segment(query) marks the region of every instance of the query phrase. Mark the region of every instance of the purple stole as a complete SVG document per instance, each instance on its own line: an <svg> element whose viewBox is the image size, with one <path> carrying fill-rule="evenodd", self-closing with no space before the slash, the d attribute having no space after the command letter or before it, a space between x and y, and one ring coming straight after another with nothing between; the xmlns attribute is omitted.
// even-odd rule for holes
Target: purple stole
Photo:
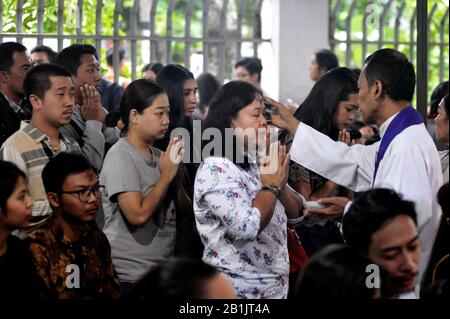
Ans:
<svg viewBox="0 0 450 319"><path fill-rule="evenodd" d="M409 106L404 109L398 113L389 125L381 141L380 146L378 151L375 164L375 168L373 176L372 187L373 188L380 163L382 160L386 151L390 144L395 138L399 134L404 130L410 126L414 125L423 124L423 119L421 115L415 109Z"/></svg>

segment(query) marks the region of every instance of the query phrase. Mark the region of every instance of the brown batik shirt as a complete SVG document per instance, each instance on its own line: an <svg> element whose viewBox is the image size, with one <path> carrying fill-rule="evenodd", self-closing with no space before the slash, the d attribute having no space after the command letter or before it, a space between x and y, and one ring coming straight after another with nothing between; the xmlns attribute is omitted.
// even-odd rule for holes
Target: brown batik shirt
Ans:
<svg viewBox="0 0 450 319"><path fill-rule="evenodd" d="M55 217L53 216L31 231L26 237L38 275L42 278L48 290L42 294L51 298L68 299L117 299L121 295L119 283L111 261L110 245L106 237L94 224L84 226L83 234L79 241L71 242L65 237L63 231Z"/></svg>

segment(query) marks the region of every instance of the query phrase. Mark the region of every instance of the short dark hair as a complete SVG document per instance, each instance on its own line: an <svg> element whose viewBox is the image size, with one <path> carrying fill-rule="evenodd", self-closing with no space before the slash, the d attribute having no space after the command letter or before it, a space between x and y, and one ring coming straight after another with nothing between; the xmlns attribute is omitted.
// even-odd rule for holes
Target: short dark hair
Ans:
<svg viewBox="0 0 450 319"><path fill-rule="evenodd" d="M163 88L157 83L155 81L143 79L139 79L130 83L125 90L120 105L121 118L124 125L123 132L126 132L129 128L129 118L131 110L135 109L141 115L153 102L155 98L164 92Z"/></svg>
<svg viewBox="0 0 450 319"><path fill-rule="evenodd" d="M372 235L379 230L382 225L387 221L401 215L409 216L417 226L417 218L414 203L410 201L403 200L401 196L391 189L377 188L361 193L353 202L348 211L344 216L343 221L343 235L346 242L364 253L368 253Z"/></svg>
<svg viewBox="0 0 450 319"><path fill-rule="evenodd" d="M9 72L11 67L14 63L13 56L15 52L25 52L27 51L26 47L19 43L15 42L6 42L0 44L0 71L4 71Z"/></svg>
<svg viewBox="0 0 450 319"><path fill-rule="evenodd" d="M43 45L39 45L32 49L30 53L32 54L36 52L42 52L46 54L48 58L50 63L56 63L57 52L54 51L54 50L47 46Z"/></svg>
<svg viewBox="0 0 450 319"><path fill-rule="evenodd" d="M83 55L88 54L95 56L96 59L98 59L96 48L91 45L87 44L73 44L59 52L56 59L56 64L62 66L70 72L72 76L77 76L77 70L82 63L81 58Z"/></svg>
<svg viewBox="0 0 450 319"><path fill-rule="evenodd" d="M416 80L415 70L411 62L407 58L405 54L393 49L380 49L365 59L365 74L369 87L371 87L375 81L382 81L384 93L394 101L406 101L411 102L414 95Z"/></svg>
<svg viewBox="0 0 450 319"><path fill-rule="evenodd" d="M375 290L367 287L366 282L367 274L366 267L373 263L365 256L351 246L340 244L333 244L324 248L309 259L305 266L301 272L295 287L295 300L301 301L304 300L346 300L350 301L369 300L374 298Z"/></svg>
<svg viewBox="0 0 450 319"><path fill-rule="evenodd" d="M445 96L445 95L449 93L449 81L444 81L436 86L433 91L430 98L430 115L435 115L438 111L438 107L440 103Z"/></svg>
<svg viewBox="0 0 450 319"><path fill-rule="evenodd" d="M63 185L66 179L69 175L74 174L81 173L86 171L91 170L96 173L98 172L96 170L82 154L77 153L73 153L61 152L47 163L42 172L42 178L46 193L52 192L61 195Z"/></svg>
<svg viewBox="0 0 450 319"><path fill-rule="evenodd" d="M330 70L339 66L339 64L337 56L331 51L327 49L322 49L317 51L316 50L315 55L316 59L319 69L324 71L326 72Z"/></svg>
<svg viewBox="0 0 450 319"><path fill-rule="evenodd" d="M444 107L446 114L448 120L450 117L450 112L449 110L450 106L450 102L449 93L448 93L444 96L443 100L444 98Z"/></svg>
<svg viewBox="0 0 450 319"><path fill-rule="evenodd" d="M199 260L180 258L165 260L159 262L149 270L145 276L135 285L128 296L130 299L163 300L174 300L201 299L206 297L205 292L203 287L206 282L220 273L215 268Z"/></svg>
<svg viewBox="0 0 450 319"><path fill-rule="evenodd" d="M220 87L221 85L217 78L213 75L209 73L203 73L197 77L196 81L198 86L199 98L198 106L202 114L206 113L205 112L205 107L208 107L213 97Z"/></svg>
<svg viewBox="0 0 450 319"><path fill-rule="evenodd" d="M24 93L27 100L30 104L29 96L33 94L37 96L41 99L43 99L45 95L45 92L51 88L51 82L50 77L58 76L62 76L71 78L71 74L65 69L61 66L53 64L43 64L32 68L30 72L28 72L24 81Z"/></svg>
<svg viewBox="0 0 450 319"><path fill-rule="evenodd" d="M261 79L261 73L263 69L262 63L260 59L256 57L244 57L235 64L235 69L241 66L248 70L249 74L251 75L258 74L258 81L262 80Z"/></svg>
<svg viewBox="0 0 450 319"><path fill-rule="evenodd" d="M108 49L106 56L107 65L109 66L113 66L114 62L114 52L113 48L109 48L111 49ZM119 49L118 51L119 57L119 61L123 60L125 56L125 52L123 49Z"/></svg>
<svg viewBox="0 0 450 319"><path fill-rule="evenodd" d="M26 175L14 164L6 161L0 160L0 208L1 212L5 215L7 214L7 201L13 192L20 177L26 179Z"/></svg>
<svg viewBox="0 0 450 319"><path fill-rule="evenodd" d="M153 62L155 63L149 63L143 66L141 73L142 73L146 71L151 71L158 75L158 74L164 67L164 65L158 62Z"/></svg>
<svg viewBox="0 0 450 319"><path fill-rule="evenodd" d="M249 83L244 81L230 81L224 85L218 90L210 104L208 114L204 121L203 130L206 130L210 128L218 129L221 133L222 139L222 152L221 156L226 157L227 153L225 144L227 132L227 129L231 128L232 120L236 118L240 110L241 110L254 101L261 92L256 87ZM249 169L249 162L238 163L235 158L229 158L233 163L244 169ZM204 145L208 144L210 141L207 139L202 141Z"/></svg>

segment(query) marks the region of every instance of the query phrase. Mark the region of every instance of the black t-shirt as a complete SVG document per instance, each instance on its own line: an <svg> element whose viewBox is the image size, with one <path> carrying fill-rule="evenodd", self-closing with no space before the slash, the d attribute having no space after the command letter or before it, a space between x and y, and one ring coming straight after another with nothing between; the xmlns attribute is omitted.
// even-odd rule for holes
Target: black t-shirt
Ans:
<svg viewBox="0 0 450 319"><path fill-rule="evenodd" d="M15 300L32 299L38 297L37 290L37 283L38 281L33 261L25 243L20 239L12 235L7 238L7 248L6 253L0 256L0 300L8 299L11 300Z"/></svg>

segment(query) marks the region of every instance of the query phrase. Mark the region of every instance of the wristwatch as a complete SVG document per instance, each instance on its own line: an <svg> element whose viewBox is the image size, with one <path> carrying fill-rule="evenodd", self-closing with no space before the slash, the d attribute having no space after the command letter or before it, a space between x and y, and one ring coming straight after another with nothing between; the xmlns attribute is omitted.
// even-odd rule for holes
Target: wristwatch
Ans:
<svg viewBox="0 0 450 319"><path fill-rule="evenodd" d="M281 193L281 189L278 185L272 184L271 184L262 185L260 192L261 191L268 191L275 195L274 196L278 198L279 197Z"/></svg>

